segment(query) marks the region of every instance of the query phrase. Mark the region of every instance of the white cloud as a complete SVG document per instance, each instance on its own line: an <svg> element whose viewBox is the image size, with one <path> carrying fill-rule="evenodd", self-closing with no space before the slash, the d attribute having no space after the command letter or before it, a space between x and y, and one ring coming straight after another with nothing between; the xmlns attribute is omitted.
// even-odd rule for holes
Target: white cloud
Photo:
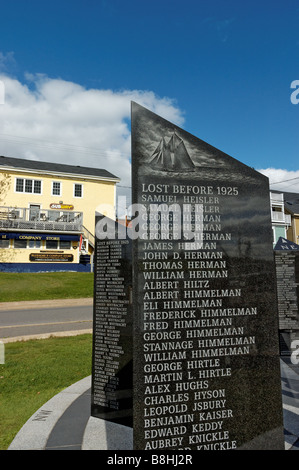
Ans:
<svg viewBox="0 0 299 470"><path fill-rule="evenodd" d="M15 67L16 64L13 52L4 53L0 52L0 70L3 72L7 71L7 69L11 69Z"/></svg>
<svg viewBox="0 0 299 470"><path fill-rule="evenodd" d="M269 178L270 189L275 190L286 192L299 192L299 170L295 171L291 171L283 169L268 168L264 169L257 170L261 173L265 175Z"/></svg>
<svg viewBox="0 0 299 470"><path fill-rule="evenodd" d="M60 79L52 79L42 74L31 75L27 72L24 83L5 74L0 75L5 87L5 103L0 106L0 154L6 156L102 168L107 170L121 178L121 184L129 186L131 184L130 177L130 102L135 101L179 126L184 123L183 114L174 101L166 97L160 98L151 91L129 90L116 91L99 89L87 89L78 84Z"/></svg>
<svg viewBox="0 0 299 470"><path fill-rule="evenodd" d="M106 169L121 178L121 186L131 186L131 170L130 101L135 101L175 124L182 126L184 122L183 113L173 100L156 96L152 91L130 90L117 91L100 89L87 89L78 84L60 79L52 79L42 74L26 74L24 83L3 73L0 77L5 86L5 103L0 105L0 155L35 160L65 163ZM293 192L299 192L299 171L289 171L282 169L269 168L257 170L269 177L271 189ZM0 54L0 64L10 59ZM129 190L122 191L129 198Z"/></svg>

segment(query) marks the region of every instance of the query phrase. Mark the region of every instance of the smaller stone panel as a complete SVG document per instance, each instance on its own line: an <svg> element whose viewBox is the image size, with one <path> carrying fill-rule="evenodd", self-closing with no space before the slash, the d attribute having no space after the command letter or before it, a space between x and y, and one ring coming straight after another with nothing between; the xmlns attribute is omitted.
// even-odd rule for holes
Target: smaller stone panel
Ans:
<svg viewBox="0 0 299 470"><path fill-rule="evenodd" d="M128 426L132 426L132 307L131 303L132 289L132 255L131 242L128 238L124 239L117 239L118 225L109 219L110 237L102 239L97 237L97 228L96 232L96 240L94 274L95 275L94 288L93 365L92 372L92 407L91 415L100 418ZM96 217L96 226L103 221L103 217Z"/></svg>

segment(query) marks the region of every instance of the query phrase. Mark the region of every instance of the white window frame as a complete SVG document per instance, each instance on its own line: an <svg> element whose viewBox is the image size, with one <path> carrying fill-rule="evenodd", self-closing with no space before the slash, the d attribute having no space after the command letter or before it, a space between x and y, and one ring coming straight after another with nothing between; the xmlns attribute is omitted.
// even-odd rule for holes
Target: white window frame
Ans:
<svg viewBox="0 0 299 470"><path fill-rule="evenodd" d="M43 182L41 179L27 178L17 176L15 179L14 192L18 194L28 194L40 196L43 192ZM32 191L30 192L25 191L26 184L26 180L31 181L32 181ZM17 191L17 180L22 180L23 182L23 190L21 191ZM39 192L34 192L34 188L35 184L36 181L40 182L40 187L41 191Z"/></svg>
<svg viewBox="0 0 299 470"><path fill-rule="evenodd" d="M52 181L52 191L51 195L54 196L62 196L62 182L60 181ZM54 194L54 184L59 184L59 194Z"/></svg>
<svg viewBox="0 0 299 470"><path fill-rule="evenodd" d="M76 198L83 198L83 184L81 183L74 183L73 186L73 197ZM76 196L75 194L75 190L76 186L81 186L81 196Z"/></svg>
<svg viewBox="0 0 299 470"><path fill-rule="evenodd" d="M16 177L15 180L15 192L18 193L24 193L25 181L25 179L24 178ZM18 180L21 180L23 184L22 189L22 191L17 191L17 184Z"/></svg>
<svg viewBox="0 0 299 470"><path fill-rule="evenodd" d="M42 193L42 180L33 180L33 193L31 194L41 195ZM40 193L35 192L34 189L35 183L36 181L40 182L40 191L41 189Z"/></svg>

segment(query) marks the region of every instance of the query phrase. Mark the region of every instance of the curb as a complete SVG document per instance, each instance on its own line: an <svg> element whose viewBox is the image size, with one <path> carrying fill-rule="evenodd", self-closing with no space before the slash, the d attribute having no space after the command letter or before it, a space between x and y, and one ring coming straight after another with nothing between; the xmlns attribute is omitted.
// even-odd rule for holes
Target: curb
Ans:
<svg viewBox="0 0 299 470"><path fill-rule="evenodd" d="M13 440L8 449L9 450L44 450L51 432L58 420L71 404L79 397L91 387L91 376L89 376L70 386L56 395L35 412L27 422L23 426Z"/></svg>
<svg viewBox="0 0 299 470"><path fill-rule="evenodd" d="M70 386L56 395L35 412L29 420L25 423L9 446L7 450L133 450L133 429L119 424L92 417L84 410L90 401L91 376L89 376ZM83 406L83 416L81 416Z"/></svg>
<svg viewBox="0 0 299 470"><path fill-rule="evenodd" d="M78 305L78 306L93 305L93 298L80 298L76 299L63 299L43 300L27 301L5 302L0 302L0 310L17 310L36 309L43 308L60 307L64 307Z"/></svg>
<svg viewBox="0 0 299 470"><path fill-rule="evenodd" d="M24 341L35 340L44 339L48 339L52 337L63 337L76 336L86 334L92 334L94 330L90 329L83 329L81 330L63 331L59 332L55 332L40 334L14 337L4 338L0 341L4 344L15 342Z"/></svg>

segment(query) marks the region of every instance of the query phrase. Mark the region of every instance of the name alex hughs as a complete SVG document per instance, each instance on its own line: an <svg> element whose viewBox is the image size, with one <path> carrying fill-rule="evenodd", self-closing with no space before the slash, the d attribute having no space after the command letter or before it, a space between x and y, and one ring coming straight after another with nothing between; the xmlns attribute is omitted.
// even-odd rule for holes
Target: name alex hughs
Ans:
<svg viewBox="0 0 299 470"><path fill-rule="evenodd" d="M118 465L130 465L135 467L139 467L140 463L149 463L153 465L159 464L160 465L171 465L173 466L191 464L192 466L192 455L182 454L173 454L167 455L161 454L157 455L155 454L151 455L147 458L130 456L125 457L115 454L107 458L107 464Z"/></svg>

